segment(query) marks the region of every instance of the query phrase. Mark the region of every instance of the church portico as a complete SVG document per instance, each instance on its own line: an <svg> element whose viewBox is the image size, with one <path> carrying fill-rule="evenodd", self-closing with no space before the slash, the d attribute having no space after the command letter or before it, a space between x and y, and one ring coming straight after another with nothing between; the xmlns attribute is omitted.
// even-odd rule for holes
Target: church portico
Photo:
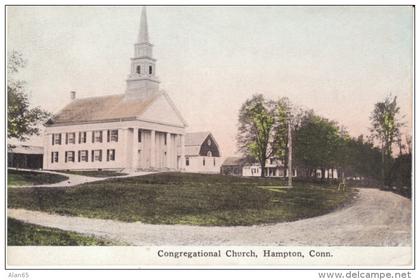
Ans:
<svg viewBox="0 0 420 280"><path fill-rule="evenodd" d="M176 148L180 143L181 138L185 135L178 133L169 132L154 130L149 130L141 128L134 128L132 138L133 139L132 143L133 157L126 160L132 162L126 166L130 166L134 170L140 170L155 169L159 170L163 169L174 170L181 170L178 162L182 156L182 151L178 151Z"/></svg>

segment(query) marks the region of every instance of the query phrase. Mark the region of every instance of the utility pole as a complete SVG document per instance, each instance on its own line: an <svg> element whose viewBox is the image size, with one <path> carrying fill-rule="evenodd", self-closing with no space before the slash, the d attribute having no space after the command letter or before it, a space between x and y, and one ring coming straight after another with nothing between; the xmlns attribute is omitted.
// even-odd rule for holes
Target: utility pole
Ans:
<svg viewBox="0 0 420 280"><path fill-rule="evenodd" d="M292 141L291 126L291 122L289 119L288 124L288 186L291 187L292 187L293 170L292 165Z"/></svg>

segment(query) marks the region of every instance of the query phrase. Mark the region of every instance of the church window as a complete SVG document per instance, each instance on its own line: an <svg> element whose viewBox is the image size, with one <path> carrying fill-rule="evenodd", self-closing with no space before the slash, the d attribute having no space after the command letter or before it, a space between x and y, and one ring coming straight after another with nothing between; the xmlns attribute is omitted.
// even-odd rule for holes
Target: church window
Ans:
<svg viewBox="0 0 420 280"><path fill-rule="evenodd" d="M186 166L189 166L190 162L189 161L189 157L186 157Z"/></svg>
<svg viewBox="0 0 420 280"><path fill-rule="evenodd" d="M211 139L208 139L207 143L209 147L210 145L211 147L212 142Z"/></svg>
<svg viewBox="0 0 420 280"><path fill-rule="evenodd" d="M137 74L141 74L141 67L139 64L136 68L136 72Z"/></svg>
<svg viewBox="0 0 420 280"><path fill-rule="evenodd" d="M212 157L212 152L210 151L208 151L207 154L208 157Z"/></svg>
<svg viewBox="0 0 420 280"><path fill-rule="evenodd" d="M73 151L66 151L65 154L65 162L74 162L75 156L75 152Z"/></svg>
<svg viewBox="0 0 420 280"><path fill-rule="evenodd" d="M59 133L55 133L57 134L53 134L52 137L52 144L55 145L61 145L61 134Z"/></svg>
<svg viewBox="0 0 420 280"><path fill-rule="evenodd" d="M86 150L82 150L78 152L78 161L81 162L88 162L88 151Z"/></svg>
<svg viewBox="0 0 420 280"><path fill-rule="evenodd" d="M92 134L92 143L93 143L97 142L102 143L102 131L93 131Z"/></svg>
<svg viewBox="0 0 420 280"><path fill-rule="evenodd" d="M107 133L107 142L118 142L118 130L108 130Z"/></svg>
<svg viewBox="0 0 420 280"><path fill-rule="evenodd" d="M51 162L54 163L59 161L59 153L57 152L52 152L51 155Z"/></svg>
<svg viewBox="0 0 420 280"><path fill-rule="evenodd" d="M164 145L167 145L167 138L168 137L164 136Z"/></svg>
<svg viewBox="0 0 420 280"><path fill-rule="evenodd" d="M87 133L88 132L79 132L79 144L82 143L86 143Z"/></svg>
<svg viewBox="0 0 420 280"><path fill-rule="evenodd" d="M107 152L107 161L115 161L115 149L108 149Z"/></svg>
<svg viewBox="0 0 420 280"><path fill-rule="evenodd" d="M75 133L66 133L66 144L75 144Z"/></svg>
<svg viewBox="0 0 420 280"><path fill-rule="evenodd" d="M153 71L153 69L151 65L149 67L149 75L152 75Z"/></svg>
<svg viewBox="0 0 420 280"><path fill-rule="evenodd" d="M102 150L92 150L92 162L98 161L102 161Z"/></svg>
<svg viewBox="0 0 420 280"><path fill-rule="evenodd" d="M203 166L205 166L206 162L205 163L205 158L203 156Z"/></svg>

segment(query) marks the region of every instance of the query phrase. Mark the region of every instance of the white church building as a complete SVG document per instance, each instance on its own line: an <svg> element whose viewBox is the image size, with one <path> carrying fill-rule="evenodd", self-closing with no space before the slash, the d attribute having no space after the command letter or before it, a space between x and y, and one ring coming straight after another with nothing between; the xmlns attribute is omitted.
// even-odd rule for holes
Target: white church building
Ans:
<svg viewBox="0 0 420 280"><path fill-rule="evenodd" d="M187 124L166 92L159 89L159 80L156 74L156 60L152 54L153 46L149 41L146 11L143 7L140 24L140 29L137 40L134 46L134 56L131 60L131 70L126 81L126 90L124 94L85 98L76 98L75 91L71 93L71 102L60 111L45 124L44 143L43 168L51 170L74 170L107 169L144 170L148 169L167 170L184 170L186 162L185 155L185 131Z"/></svg>

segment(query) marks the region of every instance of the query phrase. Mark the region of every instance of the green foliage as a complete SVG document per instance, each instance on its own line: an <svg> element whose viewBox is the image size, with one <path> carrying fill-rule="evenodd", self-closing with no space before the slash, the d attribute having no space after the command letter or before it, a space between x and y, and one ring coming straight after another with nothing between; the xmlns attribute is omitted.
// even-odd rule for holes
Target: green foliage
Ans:
<svg viewBox="0 0 420 280"><path fill-rule="evenodd" d="M14 219L8 218L7 225L7 242L8 246L94 246L115 245L115 243L104 239L100 239L93 236L88 236L72 232L65 231L53 228L50 228L24 223Z"/></svg>
<svg viewBox="0 0 420 280"><path fill-rule="evenodd" d="M277 222L291 221L315 216L327 213L350 202L354 195L354 191L337 192L335 187L298 184L293 188L278 192L262 189L257 186L278 186L284 184L283 180L268 178L241 178L230 176L181 173L161 173L137 177L116 178L84 184L78 187L58 188L25 188L8 190L8 208L22 208L67 215L119 220L127 222L141 221L146 223L161 224L224 225L248 225Z"/></svg>
<svg viewBox="0 0 420 280"><path fill-rule="evenodd" d="M299 165L307 169L319 169L332 168L336 167L340 142L339 128L335 122L329 120L316 115L310 110L303 118L299 127L295 132L294 137L294 156Z"/></svg>
<svg viewBox="0 0 420 280"><path fill-rule="evenodd" d="M14 78L14 75L26 64L22 57L22 55L15 51L8 55L8 63L7 68L8 72L7 89L7 109L8 115L7 120L8 138L23 141L27 140L30 136L39 134L39 123L49 118L51 114L38 107L30 108L28 95L26 91L24 82Z"/></svg>
<svg viewBox="0 0 420 280"><path fill-rule="evenodd" d="M275 140L274 144L276 147L276 156L281 159L283 159L286 163L287 157L288 133L288 127L291 116L291 106L289 100L286 98L282 98L277 101L275 115L276 119L275 130Z"/></svg>
<svg viewBox="0 0 420 280"><path fill-rule="evenodd" d="M48 184L57 183L68 179L68 177L56 174L44 173L31 171L27 171L8 169L7 180L8 186L36 185Z"/></svg>
<svg viewBox="0 0 420 280"><path fill-rule="evenodd" d="M373 143L364 141L363 134L356 139L352 138L347 139L345 143L346 145L346 159L347 161L345 166L346 172L349 176L360 177L368 177L379 180L381 177L381 152L379 148L374 147Z"/></svg>
<svg viewBox="0 0 420 280"><path fill-rule="evenodd" d="M400 129L404 124L398 120L400 109L397 103L397 97L387 96L384 101L376 103L370 117L372 127L371 128L372 138L379 140L382 150L382 162L381 166L382 170L382 180L384 185L390 185L389 177L392 155L392 145L397 142L400 137Z"/></svg>
<svg viewBox="0 0 420 280"><path fill-rule="evenodd" d="M86 176L91 177L99 177L97 178L110 177L121 176L128 175L128 174L110 170L86 171L74 171L70 170L72 171L59 171L62 173L78 175Z"/></svg>
<svg viewBox="0 0 420 280"><path fill-rule="evenodd" d="M267 100L261 95L254 95L251 99L247 100L242 106L239 113L239 126L237 140L239 151L255 161L259 162L263 168L267 159L273 156L281 158L285 158L286 154L287 140L287 128L290 111L289 101L284 97L276 102L272 100ZM264 177L264 172L260 175Z"/></svg>
<svg viewBox="0 0 420 280"><path fill-rule="evenodd" d="M392 145L397 141L400 134L400 129L404 124L398 120L400 109L397 103L397 97L387 96L384 101L376 103L370 117L372 127L371 128L372 136L380 141L382 145L384 150L389 157L392 153Z"/></svg>
<svg viewBox="0 0 420 280"><path fill-rule="evenodd" d="M390 182L391 190L402 195L406 197L411 198L412 186L412 154L411 153L407 154L403 154L397 157L393 162L390 172L390 176L389 180Z"/></svg>
<svg viewBox="0 0 420 280"><path fill-rule="evenodd" d="M251 99L247 100L242 106L239 113L239 127L237 139L239 150L261 164L261 166L265 166L266 159L273 155L275 146L271 145L273 138L275 121L274 114L274 107L272 102L268 101L261 95L254 95Z"/></svg>

